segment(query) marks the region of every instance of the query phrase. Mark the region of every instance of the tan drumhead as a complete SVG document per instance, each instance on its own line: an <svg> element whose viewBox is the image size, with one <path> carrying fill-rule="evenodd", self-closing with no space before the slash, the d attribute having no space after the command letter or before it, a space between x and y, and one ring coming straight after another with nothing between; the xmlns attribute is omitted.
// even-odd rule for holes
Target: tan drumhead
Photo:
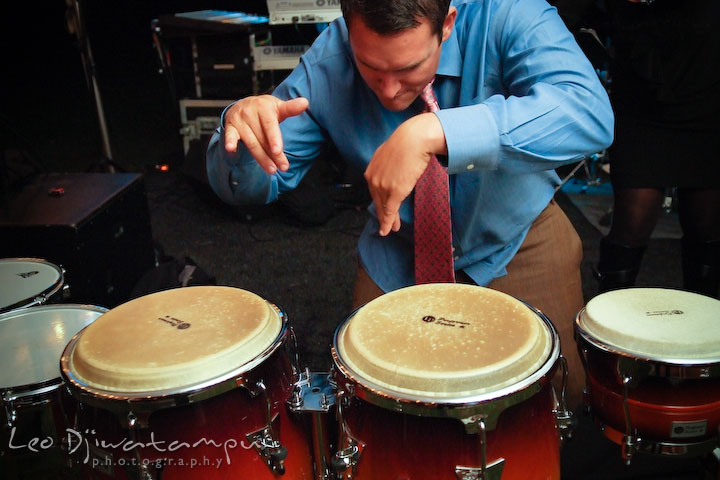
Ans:
<svg viewBox="0 0 720 480"><path fill-rule="evenodd" d="M176 389L180 387L199 384L241 367L272 345L282 329L282 319L269 302L250 292L233 287L197 286L163 291L132 300L109 311L81 332L73 350L68 355L68 369L78 380L93 388L127 393Z"/></svg>
<svg viewBox="0 0 720 480"><path fill-rule="evenodd" d="M458 397L494 392L523 380L539 369L548 358L552 347L550 331L537 314L515 298L488 288L456 284L430 284L409 287L391 292L370 302L356 312L341 328L336 338L336 351L343 362L364 380L396 392L429 397Z"/></svg>
<svg viewBox="0 0 720 480"><path fill-rule="evenodd" d="M706 296L679 290L659 288L628 288L604 293L591 299L578 317L578 325L593 338L606 344L637 355L654 359L666 359L711 360L720 358L720 301Z"/></svg>

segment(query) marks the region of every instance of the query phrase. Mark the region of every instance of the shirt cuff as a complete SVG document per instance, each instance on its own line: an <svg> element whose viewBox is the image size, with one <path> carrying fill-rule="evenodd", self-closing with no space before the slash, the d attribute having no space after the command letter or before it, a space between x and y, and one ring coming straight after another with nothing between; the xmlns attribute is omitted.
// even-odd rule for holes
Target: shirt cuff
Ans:
<svg viewBox="0 0 720 480"><path fill-rule="evenodd" d="M498 153L500 144L497 124L489 108L483 104L437 110L436 113L443 127L448 153L448 174L456 174L478 169L493 170L497 168L499 157Z"/></svg>
<svg viewBox="0 0 720 480"><path fill-rule="evenodd" d="M276 175L268 176L241 144L236 153L228 153L224 147L224 110L221 119L221 123L209 141L206 157L206 166L208 179L211 187L224 202L231 204L258 204L269 203L277 198L279 188Z"/></svg>

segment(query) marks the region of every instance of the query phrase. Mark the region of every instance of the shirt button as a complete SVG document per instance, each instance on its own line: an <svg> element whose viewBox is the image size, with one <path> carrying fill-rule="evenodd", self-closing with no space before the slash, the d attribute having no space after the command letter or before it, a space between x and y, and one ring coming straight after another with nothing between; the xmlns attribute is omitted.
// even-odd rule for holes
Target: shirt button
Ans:
<svg viewBox="0 0 720 480"><path fill-rule="evenodd" d="M453 257L455 261L456 260L457 260L461 257L458 255Z"/></svg>
<svg viewBox="0 0 720 480"><path fill-rule="evenodd" d="M467 170L471 170L475 168L475 165L474 164L470 164L466 166Z"/></svg>

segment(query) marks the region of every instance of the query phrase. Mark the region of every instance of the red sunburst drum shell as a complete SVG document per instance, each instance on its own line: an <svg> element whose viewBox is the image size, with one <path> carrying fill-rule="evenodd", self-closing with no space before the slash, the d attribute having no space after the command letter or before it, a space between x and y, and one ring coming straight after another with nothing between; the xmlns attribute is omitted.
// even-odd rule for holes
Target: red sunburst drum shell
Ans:
<svg viewBox="0 0 720 480"><path fill-rule="evenodd" d="M287 449L283 479L308 480L313 478L311 443L305 424L287 405L298 375L294 354L294 335L280 309L253 294L236 288L207 286L175 289L141 297L112 309L90 328L81 331L66 347L61 360L64 381L80 406L73 431L69 438L72 457L85 478L136 478L143 468L166 479L207 479L246 478L269 480L279 478L255 448L259 441L249 435L268 427L268 409L272 422L272 438ZM131 428L131 418L137 419Z"/></svg>
<svg viewBox="0 0 720 480"><path fill-rule="evenodd" d="M486 466L503 459L502 480L560 479L560 444L555 395L550 381L559 358L558 337L550 321L522 302L502 293L481 287L456 284L428 284L401 289L373 300L349 317L336 331L333 349L335 377L341 403L340 446L344 430L362 446L355 468L346 470L344 479L458 480L457 467L481 468L482 464L482 436L478 433L470 433L461 419L492 412L499 415L495 425L488 424L486 435Z"/></svg>

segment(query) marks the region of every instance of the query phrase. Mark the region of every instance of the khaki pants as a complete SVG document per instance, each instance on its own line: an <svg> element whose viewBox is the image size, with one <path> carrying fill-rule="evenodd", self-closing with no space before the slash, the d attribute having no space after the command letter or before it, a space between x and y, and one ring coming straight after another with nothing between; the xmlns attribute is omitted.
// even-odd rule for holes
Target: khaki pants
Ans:
<svg viewBox="0 0 720 480"><path fill-rule="evenodd" d="M574 339L574 318L584 305L580 269L582 258L582 246L580 238L571 223L554 199L534 222L518 252L506 268L508 274L494 280L487 287L501 291L526 302L544 313L552 322L559 334L562 352L568 362L569 371L567 392L569 408L573 409L580 405L584 380L584 372ZM372 280L361 266L359 265L353 299L353 310L384 293ZM458 282L473 283L466 274L458 271ZM560 387L561 376L559 371L554 380L557 387Z"/></svg>

